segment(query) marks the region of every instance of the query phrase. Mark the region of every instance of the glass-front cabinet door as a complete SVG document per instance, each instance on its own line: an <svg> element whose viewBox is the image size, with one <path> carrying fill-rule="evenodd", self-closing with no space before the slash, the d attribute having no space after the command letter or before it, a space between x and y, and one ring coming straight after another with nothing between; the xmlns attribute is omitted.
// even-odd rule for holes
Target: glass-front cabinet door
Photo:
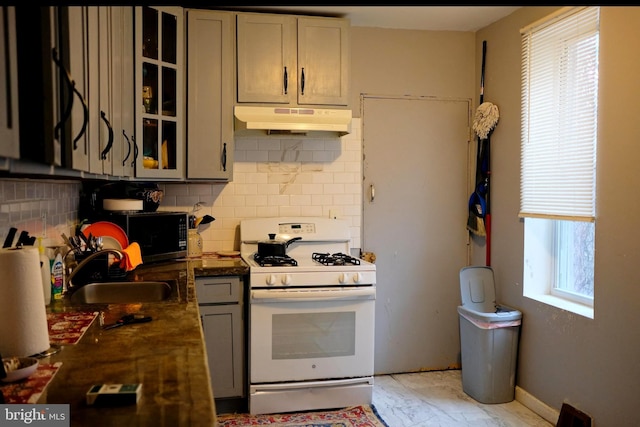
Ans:
<svg viewBox="0 0 640 427"><path fill-rule="evenodd" d="M153 178L184 178L184 121L185 113L184 82L183 9L179 7L160 7L138 6L136 10L136 146L138 150L136 164L136 177Z"/></svg>

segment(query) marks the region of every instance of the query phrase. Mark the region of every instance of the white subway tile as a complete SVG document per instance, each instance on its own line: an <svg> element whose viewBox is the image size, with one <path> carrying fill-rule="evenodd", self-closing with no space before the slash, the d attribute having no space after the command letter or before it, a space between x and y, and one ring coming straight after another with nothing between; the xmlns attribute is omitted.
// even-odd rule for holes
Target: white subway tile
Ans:
<svg viewBox="0 0 640 427"><path fill-rule="evenodd" d="M234 213L235 217L240 218L249 218L254 217L256 216L257 208L254 206L245 206L243 207L237 207L234 209Z"/></svg>
<svg viewBox="0 0 640 427"><path fill-rule="evenodd" d="M253 195L257 194L257 190L258 186L257 184L243 184L239 185L235 185L234 187L236 196L237 195Z"/></svg>
<svg viewBox="0 0 640 427"><path fill-rule="evenodd" d="M311 205L307 206L301 206L300 213L301 211L301 216L309 217L311 216L318 217L322 217L323 214L321 206L316 206Z"/></svg>
<svg viewBox="0 0 640 427"><path fill-rule="evenodd" d="M268 199L267 195L262 194L260 195L249 195L245 196L245 202L247 206L267 206L268 204Z"/></svg>
<svg viewBox="0 0 640 427"><path fill-rule="evenodd" d="M268 195L279 194L279 184L275 183L277 184L258 184L257 187L257 194L262 195Z"/></svg>
<svg viewBox="0 0 640 427"><path fill-rule="evenodd" d="M279 212L279 210L278 206L265 206L263 207L258 207L256 210L256 217L271 217L278 216Z"/></svg>
<svg viewBox="0 0 640 427"><path fill-rule="evenodd" d="M333 196L331 195L319 194L321 195L312 195L312 205L325 206L327 207L327 216L329 207L333 204Z"/></svg>
<svg viewBox="0 0 640 427"><path fill-rule="evenodd" d="M302 194L307 194L312 195L323 194L323 186L320 184L312 183L308 183L310 184L302 184L301 186L301 190ZM312 177L308 174L308 179Z"/></svg>
<svg viewBox="0 0 640 427"><path fill-rule="evenodd" d="M302 215L300 206L281 206L279 209L279 216L300 216Z"/></svg>
<svg viewBox="0 0 640 427"><path fill-rule="evenodd" d="M312 201L311 195L305 195L299 194L301 195L291 195L290 198L290 204L293 206L310 206L311 204L311 199Z"/></svg>
<svg viewBox="0 0 640 427"><path fill-rule="evenodd" d="M324 184L324 193L326 194L330 194L334 195L339 194L344 194L344 184L340 184L328 183L329 184Z"/></svg>
<svg viewBox="0 0 640 427"><path fill-rule="evenodd" d="M287 195L269 195L268 198L268 204L270 205L281 206L285 206L289 205L289 196Z"/></svg>
<svg viewBox="0 0 640 427"><path fill-rule="evenodd" d="M247 151L246 154L246 160L250 162L262 162L267 161L269 160L268 151Z"/></svg>

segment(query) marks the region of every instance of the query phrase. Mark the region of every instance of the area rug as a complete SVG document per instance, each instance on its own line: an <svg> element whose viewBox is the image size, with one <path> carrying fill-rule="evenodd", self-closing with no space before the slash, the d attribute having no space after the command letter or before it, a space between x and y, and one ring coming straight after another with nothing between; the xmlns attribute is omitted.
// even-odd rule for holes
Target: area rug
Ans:
<svg viewBox="0 0 640 427"><path fill-rule="evenodd" d="M218 427L227 427L262 426L295 427L390 427L380 417L373 405L360 405L337 410L325 411L318 411L299 413L272 414L262 415L236 414L228 414L218 415Z"/></svg>

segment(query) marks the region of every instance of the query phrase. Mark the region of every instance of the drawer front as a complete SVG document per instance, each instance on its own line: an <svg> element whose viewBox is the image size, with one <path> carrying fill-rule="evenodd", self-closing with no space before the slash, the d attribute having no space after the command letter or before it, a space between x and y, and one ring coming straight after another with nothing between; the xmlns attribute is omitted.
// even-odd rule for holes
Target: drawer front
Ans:
<svg viewBox="0 0 640 427"><path fill-rule="evenodd" d="M215 277L198 277L195 279L196 287L196 296L199 304L226 303L241 302L241 284L240 277L234 276L217 276Z"/></svg>

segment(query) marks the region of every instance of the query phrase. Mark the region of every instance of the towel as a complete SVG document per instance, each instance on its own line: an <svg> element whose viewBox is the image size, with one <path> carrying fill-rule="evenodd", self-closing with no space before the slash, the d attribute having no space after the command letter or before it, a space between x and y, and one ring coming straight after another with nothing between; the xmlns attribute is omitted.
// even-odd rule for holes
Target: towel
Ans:
<svg viewBox="0 0 640 427"><path fill-rule="evenodd" d="M123 255L123 259L121 260L120 267L124 269L128 272L134 270L138 265L142 264L142 258L140 246L137 242L132 242L127 247L122 250Z"/></svg>

